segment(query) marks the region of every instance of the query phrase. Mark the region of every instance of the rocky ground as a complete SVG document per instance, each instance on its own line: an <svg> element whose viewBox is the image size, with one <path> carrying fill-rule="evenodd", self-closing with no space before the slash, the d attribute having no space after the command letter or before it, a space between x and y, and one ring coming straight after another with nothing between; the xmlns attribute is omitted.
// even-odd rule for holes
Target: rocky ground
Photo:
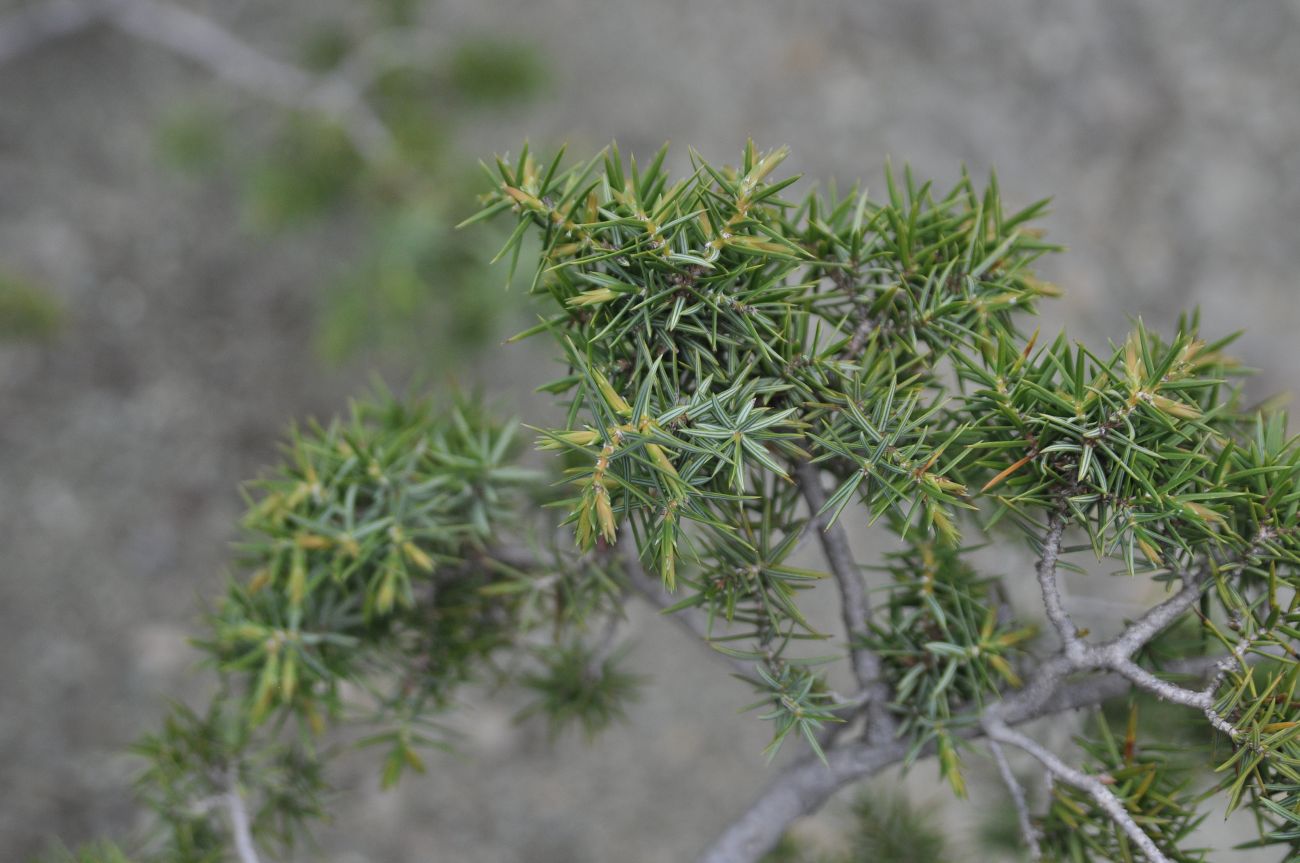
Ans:
<svg viewBox="0 0 1300 863"><path fill-rule="evenodd" d="M237 483L273 457L279 432L291 418L336 411L366 380L364 363L330 369L312 355L310 313L316 289L344 264L357 225L340 223L272 243L244 229L231 176L188 179L160 170L153 145L155 128L174 106L223 90L200 71L118 35L96 32L59 42L0 69L0 266L47 285L68 311L56 341L0 347L0 859L22 860L50 839L122 834L135 822L122 748L157 719L164 694L194 690L185 638L219 581L239 503ZM1259 393L1293 389L1300 376L1296 275L1300 270L1300 2L991 1L977 4L792 0L781 5L723 0L448 0L426 9L445 46L490 32L534 43L551 73L545 94L522 108L461 122L455 147L469 158L534 142L568 141L580 153L616 137L625 148L646 153L667 138L724 160L751 135L763 146L792 145L794 167L813 176L875 182L887 153L927 175L951 179L963 161L979 174L996 164L1006 197L1020 202L1055 194L1050 234L1072 250L1044 268L1069 294L1047 316L1089 339L1122 338L1130 314L1167 326L1180 310L1199 303L1213 333L1249 328L1239 353L1260 369ZM344 777L338 826L308 858L342 861L578 861L687 859L764 779L759 722L731 716L746 694L720 679L703 652L648 615L633 619L639 669L673 671L649 689L632 722L588 750L572 739L555 746L510 722L509 706L477 705L464 721L471 745L395 795L378 795L375 770L361 767ZM346 10L346 3L215 1L194 5L270 52L286 57L316 17ZM516 353L497 358L484 377L524 394L544 376ZM251 130L269 108L231 94Z"/></svg>

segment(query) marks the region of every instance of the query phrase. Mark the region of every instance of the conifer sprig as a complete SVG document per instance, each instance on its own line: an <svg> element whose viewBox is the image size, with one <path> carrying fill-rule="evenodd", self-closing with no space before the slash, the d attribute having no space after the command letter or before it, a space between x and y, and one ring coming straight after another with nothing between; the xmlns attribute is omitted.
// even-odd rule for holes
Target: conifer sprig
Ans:
<svg viewBox="0 0 1300 863"><path fill-rule="evenodd" d="M423 750L452 745L437 719L467 682L515 682L531 695L526 712L594 734L632 709L638 678L619 667L618 627L628 595L647 597L706 643L755 692L754 713L773 728L768 754L799 738L807 749L699 858L706 863L753 863L844 784L932 755L956 795L968 793L971 760L994 754L1028 848L1046 860L1200 861L1191 836L1210 800L1257 814L1261 844L1295 850L1300 814L1300 661L1300 445L1280 413L1246 407L1228 338L1206 337L1195 314L1164 336L1136 321L1126 338L1101 350L1033 328L1036 303L1059 292L1032 272L1051 245L1033 225L1047 204L1005 211L995 176L981 188L965 173L949 191L887 168L883 200L860 191L792 197L797 179L778 173L785 154L748 145L735 168L714 166L692 151L687 176L673 178L664 149L642 164L612 148L575 167L528 153L487 168L491 186L471 223L502 216L514 222L500 257L516 268L531 234L540 244L531 280L540 322L520 336L550 334L563 370L543 388L563 407L563 423L534 430L550 470L522 470L519 432L467 399L441 407L380 397L343 420L295 431L281 466L252 488L239 576L213 612L203 646L222 675L222 690L206 715L178 708L161 733L144 741L143 796L161 812L171 860L212 860L223 848L288 847L322 807L326 758L341 740L381 746L384 783L425 766ZM1015 726L1138 691L1186 710L1213 745L1177 762L1134 720L1121 740L1103 722L1077 767ZM1075 623L1061 575L1099 569L1148 582L1167 595L1101 639ZM975 568L977 546L1027 541L1038 566ZM1014 748L1036 761L1053 780L1050 801L1025 793L1004 754ZM1016 615L1003 586L1018 578L1039 592L1050 627ZM878 567L863 566L851 538L871 524L898 543ZM813 590L838 590L840 630L829 631L799 601ZM805 565L797 554L815 536L826 565ZM1196 770L1208 764L1214 790L1191 794Z"/></svg>

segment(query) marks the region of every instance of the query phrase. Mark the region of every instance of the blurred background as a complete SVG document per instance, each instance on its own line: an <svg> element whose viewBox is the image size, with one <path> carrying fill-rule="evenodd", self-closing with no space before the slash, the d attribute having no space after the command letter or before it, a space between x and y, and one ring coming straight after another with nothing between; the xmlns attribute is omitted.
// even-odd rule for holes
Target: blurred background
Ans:
<svg viewBox="0 0 1300 863"><path fill-rule="evenodd" d="M794 148L789 166L811 178L878 186L886 155L942 182L995 167L1010 205L1055 195L1049 236L1071 248L1041 269L1067 296L1046 308L1045 333L1063 325L1093 343L1123 339L1131 315L1170 327L1181 310L1200 305L1210 334L1250 329L1237 353L1260 370L1258 394L1292 390L1300 378L1300 3L1295 0L1044 2L629 0L129 0L89 8L75 0L0 1L0 786L0 860L24 860L52 842L126 836L139 822L125 746L156 723L166 698L203 690L186 642L220 584L241 505L239 484L272 460L291 420L335 413L377 373L396 387L482 387L509 410L543 421L546 344L501 345L531 319L525 296L487 263L501 238L490 230L452 231L485 183L475 162L531 143L584 157L615 137L624 150L647 155L669 138L680 169L691 145L716 162L738 158L745 140ZM672 671L649 686L630 723L589 746L514 724L510 700L475 699L459 717L467 745L394 793L380 795L377 766L360 759L339 776L338 821L302 859L340 861L687 860L764 782L762 723L733 715L748 697L669 626L644 613L631 621L637 671ZM948 799L927 764L911 777L918 805ZM954 805L958 835L986 829ZM832 835L834 811L799 828Z"/></svg>

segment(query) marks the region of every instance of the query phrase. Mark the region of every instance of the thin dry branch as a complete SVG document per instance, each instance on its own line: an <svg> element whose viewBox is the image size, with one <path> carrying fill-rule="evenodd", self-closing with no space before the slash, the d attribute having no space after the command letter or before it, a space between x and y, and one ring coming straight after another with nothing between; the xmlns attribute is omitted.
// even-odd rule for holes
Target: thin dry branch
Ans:
<svg viewBox="0 0 1300 863"><path fill-rule="evenodd" d="M1214 693L1218 686L1218 681L1214 681L1205 689L1195 691L1186 689L1163 679L1142 668L1131 661L1126 660L1116 666L1116 670L1127 678L1139 688L1163 700L1200 710L1212 727L1236 741L1242 733L1214 709Z"/></svg>
<svg viewBox="0 0 1300 863"><path fill-rule="evenodd" d="M1207 580L1202 577L1192 577L1185 582L1183 587L1171 597L1150 609L1126 628L1124 632L1104 647L1118 659L1131 657L1135 652L1170 625L1199 600Z"/></svg>
<svg viewBox="0 0 1300 863"><path fill-rule="evenodd" d="M841 613L850 650L850 659L855 676L866 698L868 739L879 743L891 739L894 733L894 723L887 710L889 691L883 681L880 658L862 643L867 631L870 608L858 566L854 559L847 535L839 523L832 524L829 513L823 512L827 500L818 467L806 462L795 467L795 478L810 509L811 517L829 567L839 588Z"/></svg>
<svg viewBox="0 0 1300 863"><path fill-rule="evenodd" d="M231 830L236 852L240 863L260 863L252 834L250 818L242 796L239 791L237 778L233 771L227 776L225 798L225 804L231 824Z"/></svg>
<svg viewBox="0 0 1300 863"><path fill-rule="evenodd" d="M1088 793L1102 810L1119 826L1145 856L1149 863L1171 863L1136 822L1119 799L1100 778L1067 765L1055 754L1026 735L1009 727L1005 722L993 716L986 718L983 724L987 734L991 740L1017 747L1031 755L1042 764L1057 781L1062 781Z"/></svg>
<svg viewBox="0 0 1300 863"><path fill-rule="evenodd" d="M1024 788L1012 771L1001 744L996 740L989 740L989 747L1002 780L1012 798L1015 808L1020 832L1031 861L1040 861L1042 856L1038 832L1032 822Z"/></svg>
<svg viewBox="0 0 1300 863"><path fill-rule="evenodd" d="M101 21L105 13L105 7L102 3L80 2L76 0L49 0L38 5L29 6L9 14L0 21L0 65L22 56L51 41L77 33Z"/></svg>
<svg viewBox="0 0 1300 863"><path fill-rule="evenodd" d="M1053 512L1049 519L1047 531L1043 541L1041 556L1036 566L1036 574L1047 615L1062 642L1064 653L1072 658L1080 655L1083 645L1076 628L1063 605L1057 574L1065 522L1061 513Z"/></svg>

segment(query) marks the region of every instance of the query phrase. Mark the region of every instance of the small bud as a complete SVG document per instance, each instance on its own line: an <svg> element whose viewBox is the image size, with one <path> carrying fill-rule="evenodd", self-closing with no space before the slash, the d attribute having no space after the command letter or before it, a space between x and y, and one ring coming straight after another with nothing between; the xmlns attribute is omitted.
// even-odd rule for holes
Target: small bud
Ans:
<svg viewBox="0 0 1300 863"><path fill-rule="evenodd" d="M1197 517L1205 521L1215 524L1222 524L1226 521L1223 516L1217 512L1207 507L1195 502L1183 502L1183 507Z"/></svg>
<svg viewBox="0 0 1300 863"><path fill-rule="evenodd" d="M995 654L987 656L990 665L1002 675L1009 685L1015 688L1020 688L1023 682L1011 666L1004 657Z"/></svg>
<svg viewBox="0 0 1300 863"><path fill-rule="evenodd" d="M1140 349L1136 332L1132 333L1126 341L1125 350L1125 371L1127 379L1131 386L1135 388L1141 388L1143 378L1142 371Z"/></svg>
<svg viewBox="0 0 1300 863"><path fill-rule="evenodd" d="M938 752L941 775L948 780L955 795L960 798L964 798L968 795L961 769L960 759L950 737L946 734L940 734L938 738Z"/></svg>
<svg viewBox="0 0 1300 863"><path fill-rule="evenodd" d="M534 196L520 189L505 185L503 189L506 195L512 199L520 208L531 211L538 212L545 212L546 208L542 202Z"/></svg>
<svg viewBox="0 0 1300 863"><path fill-rule="evenodd" d="M256 594L267 586L272 579L272 574L269 568L264 567L257 570L247 585L247 589L250 594Z"/></svg>
<svg viewBox="0 0 1300 863"><path fill-rule="evenodd" d="M427 573L432 573L435 567L434 563L430 556L422 549L417 546L414 542L406 541L401 546L403 552L407 558L414 565L418 568Z"/></svg>
<svg viewBox="0 0 1300 863"><path fill-rule="evenodd" d="M396 597L396 589L397 571L390 566L386 568L381 578L380 586L375 599L375 610L382 615L388 614L393 608Z"/></svg>
<svg viewBox="0 0 1300 863"><path fill-rule="evenodd" d="M571 307L579 307L597 305L612 301L618 297L618 293L608 288L595 288L581 293L565 301Z"/></svg>
<svg viewBox="0 0 1300 863"><path fill-rule="evenodd" d="M1155 546L1141 537L1135 539L1137 545L1152 564L1158 566L1162 565L1163 561L1162 555Z"/></svg>
<svg viewBox="0 0 1300 863"><path fill-rule="evenodd" d="M329 537L303 533L305 534L298 534L295 538L295 543L299 548L307 550L321 550L328 549L333 543Z"/></svg>
<svg viewBox="0 0 1300 863"><path fill-rule="evenodd" d="M658 467L666 474L674 478L678 477L678 473L672 462L668 457L662 447L656 444L647 444L645 448L647 452Z"/></svg>
<svg viewBox="0 0 1300 863"><path fill-rule="evenodd" d="M621 414L630 414L632 408L613 387L605 376L593 369L591 373L604 399L610 408Z"/></svg>
<svg viewBox="0 0 1300 863"><path fill-rule="evenodd" d="M1041 280L1029 273L1022 273L1019 278L1025 289L1038 296L1057 298L1061 297L1063 292L1056 284ZM1031 229L1021 229L1021 233L1030 233Z"/></svg>
<svg viewBox="0 0 1300 863"><path fill-rule="evenodd" d="M290 575L288 585L288 595L291 605L296 608L301 606L307 591L307 574L306 555L304 549L300 546L295 546L291 558Z"/></svg>
<svg viewBox="0 0 1300 863"><path fill-rule="evenodd" d="M286 702L291 701L295 692L297 680L297 664L293 653L286 653L284 658L280 681L281 699Z"/></svg>
<svg viewBox="0 0 1300 863"><path fill-rule="evenodd" d="M602 537L608 542L613 543L616 537L616 524L607 490L602 486L595 486L595 506L599 525Z"/></svg>
<svg viewBox="0 0 1300 863"><path fill-rule="evenodd" d="M1149 399L1152 405L1162 412L1175 417L1192 420L1200 418L1202 414L1199 408L1184 402L1153 394Z"/></svg>

